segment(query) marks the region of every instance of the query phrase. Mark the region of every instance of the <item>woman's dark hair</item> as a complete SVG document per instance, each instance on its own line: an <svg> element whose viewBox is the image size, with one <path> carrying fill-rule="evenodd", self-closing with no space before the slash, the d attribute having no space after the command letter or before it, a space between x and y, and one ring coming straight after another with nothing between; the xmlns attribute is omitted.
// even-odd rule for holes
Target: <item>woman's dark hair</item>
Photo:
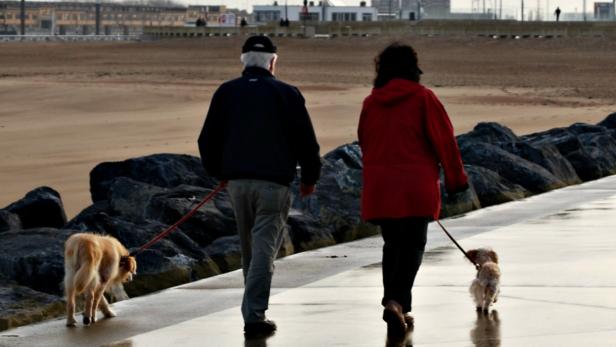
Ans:
<svg viewBox="0 0 616 347"><path fill-rule="evenodd" d="M384 49L375 59L376 77L374 81L374 88L382 87L394 78L406 79L415 82L419 82L422 73L417 64L417 56L416 52L411 46L395 42Z"/></svg>

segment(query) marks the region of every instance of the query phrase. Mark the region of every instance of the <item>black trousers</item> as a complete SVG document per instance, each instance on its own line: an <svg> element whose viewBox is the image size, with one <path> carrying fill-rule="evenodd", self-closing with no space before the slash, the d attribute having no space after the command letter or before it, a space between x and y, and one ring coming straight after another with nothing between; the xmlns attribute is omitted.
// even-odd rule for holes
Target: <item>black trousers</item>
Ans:
<svg viewBox="0 0 616 347"><path fill-rule="evenodd" d="M427 228L430 218L424 217L408 217L399 219L389 219L371 220L372 223L380 226L384 241L382 263L384 294L382 301L383 306L392 299L401 305L404 313L411 312L412 296L412 289L415 278L422 261L427 239Z"/></svg>

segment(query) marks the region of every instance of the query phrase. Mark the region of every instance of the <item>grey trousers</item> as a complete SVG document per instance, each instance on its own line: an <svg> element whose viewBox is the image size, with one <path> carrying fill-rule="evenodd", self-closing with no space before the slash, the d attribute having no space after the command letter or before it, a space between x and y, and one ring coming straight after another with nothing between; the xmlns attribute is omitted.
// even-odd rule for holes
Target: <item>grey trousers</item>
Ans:
<svg viewBox="0 0 616 347"><path fill-rule="evenodd" d="M258 180L231 180L228 184L227 188L234 210L241 246L242 260L245 288L241 309L245 323L262 322L265 318L265 312L268 308L271 284L274 268L274 262L281 244L291 201L289 188L276 183Z"/></svg>

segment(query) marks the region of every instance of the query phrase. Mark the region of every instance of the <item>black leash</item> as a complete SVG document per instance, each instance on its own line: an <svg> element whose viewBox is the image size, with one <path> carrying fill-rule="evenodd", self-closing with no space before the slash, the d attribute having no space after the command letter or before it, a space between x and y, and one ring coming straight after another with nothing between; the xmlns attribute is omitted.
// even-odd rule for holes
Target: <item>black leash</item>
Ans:
<svg viewBox="0 0 616 347"><path fill-rule="evenodd" d="M475 262L459 244L446 229L441 223L440 220L437 219L435 220L441 228L449 238L465 256L475 267L478 271L480 267L476 262L475 264Z"/></svg>

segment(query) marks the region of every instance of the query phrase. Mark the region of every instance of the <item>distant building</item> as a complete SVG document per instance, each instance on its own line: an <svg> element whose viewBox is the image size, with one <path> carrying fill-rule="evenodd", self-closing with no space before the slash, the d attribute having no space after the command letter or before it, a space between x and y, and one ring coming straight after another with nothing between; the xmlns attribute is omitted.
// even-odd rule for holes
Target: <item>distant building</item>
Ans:
<svg viewBox="0 0 616 347"><path fill-rule="evenodd" d="M445 19L450 17L451 11L451 0L372 0L372 7L377 9L379 19L385 20L390 19L414 20L421 19Z"/></svg>
<svg viewBox="0 0 616 347"><path fill-rule="evenodd" d="M398 14L402 7L400 0L372 0L371 4L373 8L376 8L378 13L382 15L390 14L394 15ZM408 1L404 0L402 1Z"/></svg>
<svg viewBox="0 0 616 347"><path fill-rule="evenodd" d="M333 6L327 3L320 3L316 4L310 1L306 9L305 19L312 21L337 21L344 22L367 21L377 21L377 12L375 8L363 6ZM253 5L253 18L256 24L261 24L271 22L278 22L282 19L287 19L290 21L299 21L303 19L302 14L304 7L296 5L283 6L274 4L270 6L266 5Z"/></svg>
<svg viewBox="0 0 616 347"><path fill-rule="evenodd" d="M215 6L191 6L193 5L187 7L187 14L186 21L188 26L192 26L192 23L196 23L197 19L201 18L206 21L206 26L231 27L239 25L240 20L249 16L247 12L233 9L234 10L227 9L225 5Z"/></svg>
<svg viewBox="0 0 616 347"><path fill-rule="evenodd" d="M483 13L479 12L453 12L449 14L448 19L465 20L494 20L494 14L490 12Z"/></svg>
<svg viewBox="0 0 616 347"><path fill-rule="evenodd" d="M613 20L614 18L614 3L612 2L595 2L594 5L594 19L597 20Z"/></svg>
<svg viewBox="0 0 616 347"><path fill-rule="evenodd" d="M237 11L229 10L224 6L191 6L187 7L175 6L128 5L113 3L41 2L26 1L26 9L25 22L27 34L79 35L96 34L96 14L98 5L100 15L99 34L111 35L116 34L137 34L142 32L144 27L161 26L179 27L194 26L198 18L205 20L207 26L236 26L239 22ZM19 32L21 20L20 1L0 1L0 32L10 33Z"/></svg>
<svg viewBox="0 0 616 347"><path fill-rule="evenodd" d="M561 12L560 20L563 21L583 21L587 20L588 21L593 20L593 14L591 13L586 13L586 14L579 12L563 12L562 14Z"/></svg>
<svg viewBox="0 0 616 347"><path fill-rule="evenodd" d="M421 1L417 0L401 0L400 4L401 4L400 14L399 18L405 20L418 20L422 18L421 12L422 6Z"/></svg>

